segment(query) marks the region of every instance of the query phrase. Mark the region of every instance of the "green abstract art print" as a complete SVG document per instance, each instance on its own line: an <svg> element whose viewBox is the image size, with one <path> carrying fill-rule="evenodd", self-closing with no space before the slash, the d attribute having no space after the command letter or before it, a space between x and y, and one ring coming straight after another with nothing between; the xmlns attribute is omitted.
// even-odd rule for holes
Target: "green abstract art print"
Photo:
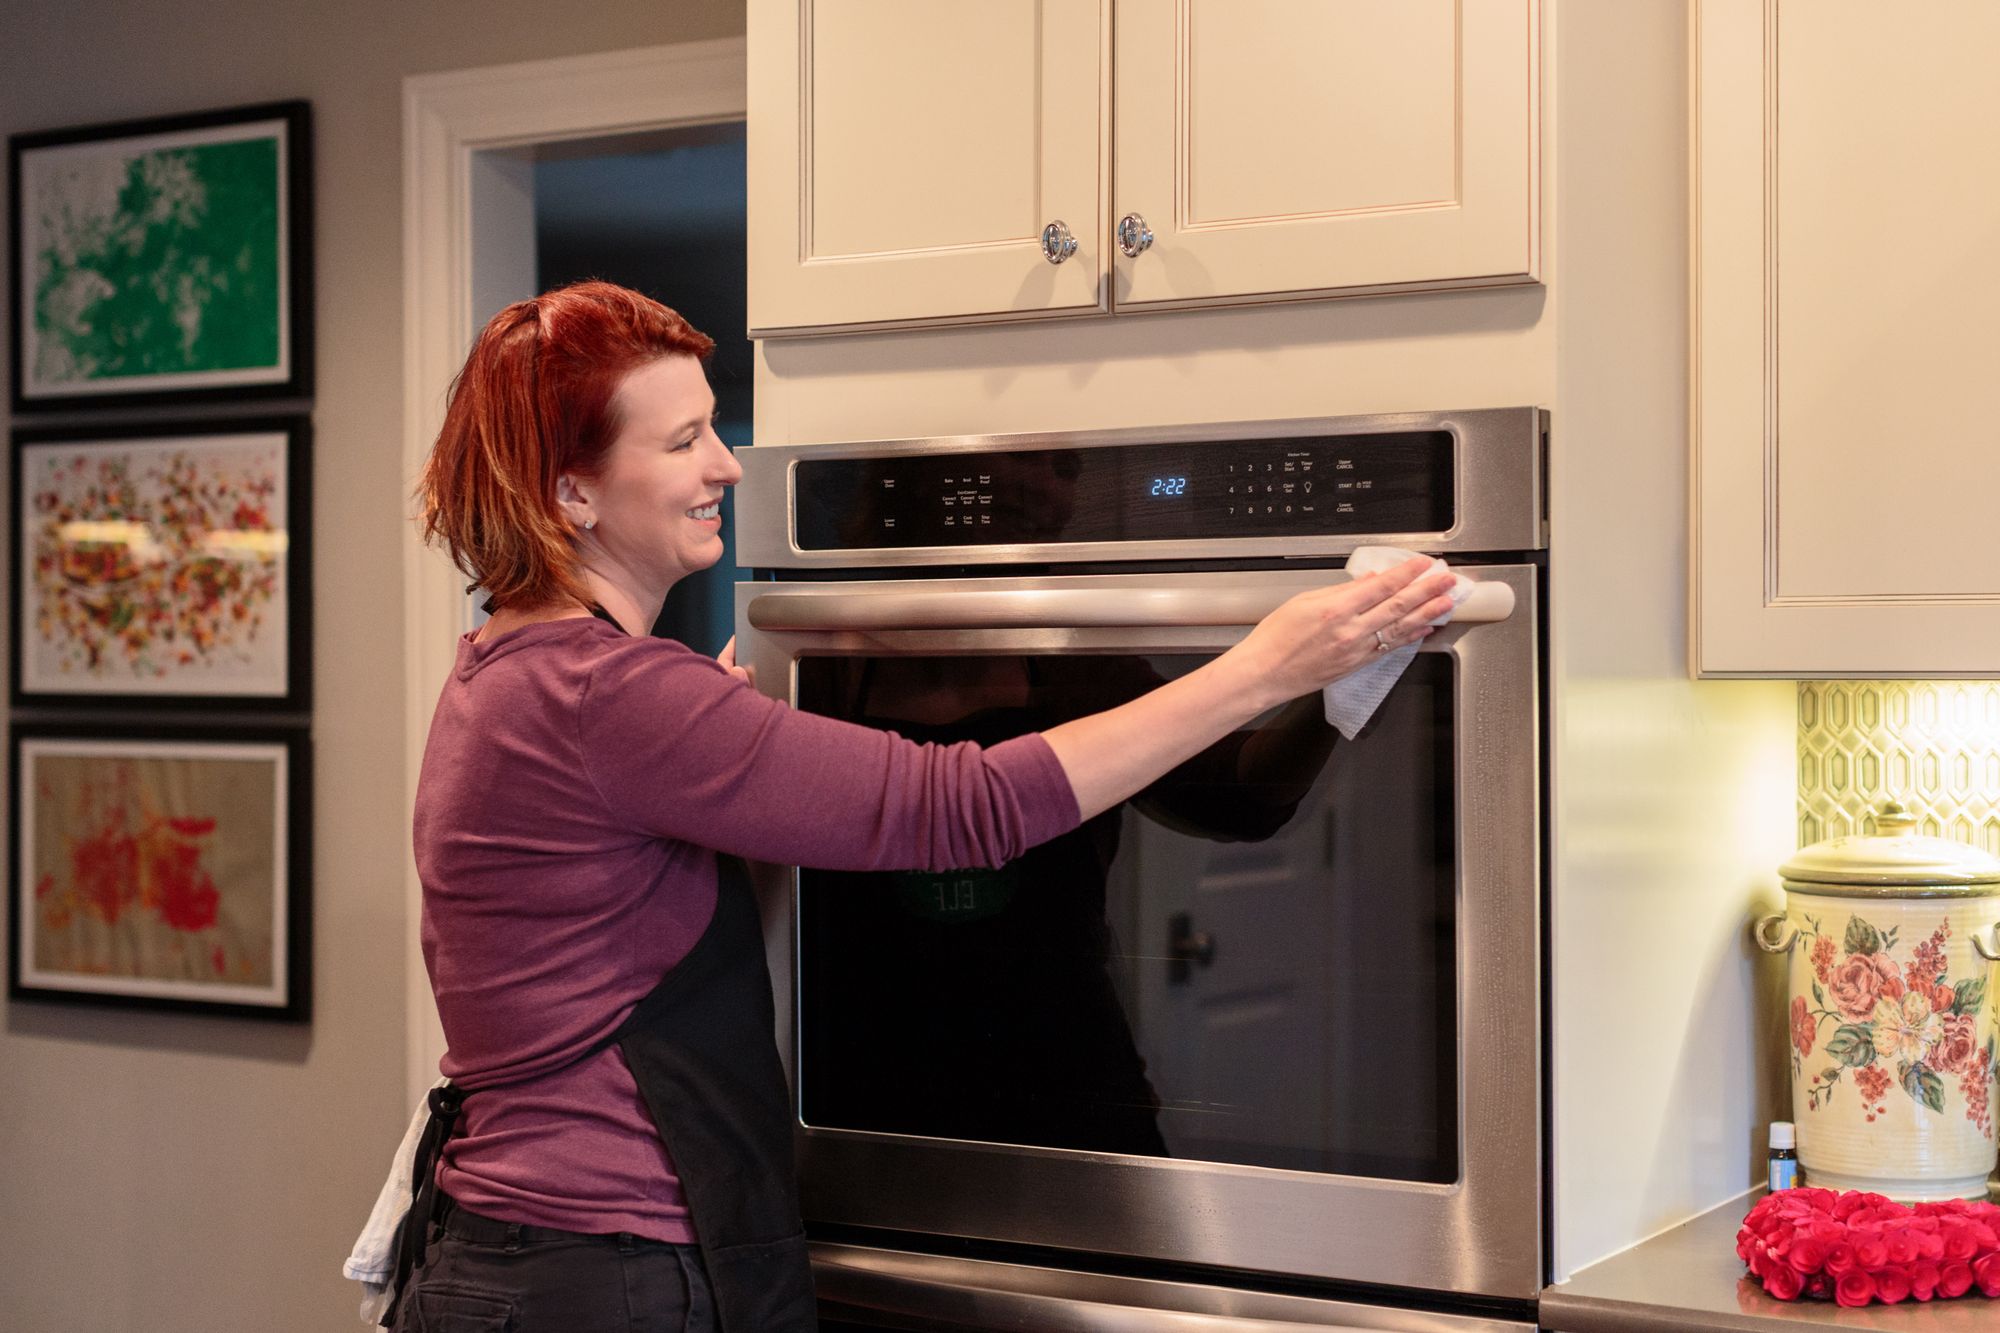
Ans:
<svg viewBox="0 0 2000 1333"><path fill-rule="evenodd" d="M74 133L25 136L12 141L16 265L17 409L244 390L303 391L296 321L300 199L294 197L304 150L303 106L258 108L254 120L231 113Z"/></svg>

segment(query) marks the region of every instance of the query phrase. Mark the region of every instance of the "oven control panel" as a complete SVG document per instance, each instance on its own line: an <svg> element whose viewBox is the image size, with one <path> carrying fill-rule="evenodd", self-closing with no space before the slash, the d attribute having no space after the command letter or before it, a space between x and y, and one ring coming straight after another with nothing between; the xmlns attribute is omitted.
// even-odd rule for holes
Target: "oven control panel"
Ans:
<svg viewBox="0 0 2000 1333"><path fill-rule="evenodd" d="M1442 428L1279 438L908 453L859 458L800 458L794 480L793 539L800 550L829 552L929 547L1444 533L1456 518L1454 434Z"/></svg>

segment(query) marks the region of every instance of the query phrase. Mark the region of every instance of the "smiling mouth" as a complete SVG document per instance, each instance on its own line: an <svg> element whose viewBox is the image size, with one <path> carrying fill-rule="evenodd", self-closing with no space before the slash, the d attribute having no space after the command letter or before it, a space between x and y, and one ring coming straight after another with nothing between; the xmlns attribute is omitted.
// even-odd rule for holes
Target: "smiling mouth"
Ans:
<svg viewBox="0 0 2000 1333"><path fill-rule="evenodd" d="M685 511L687 517L698 520L705 520L719 517L720 507L719 501L709 505Z"/></svg>

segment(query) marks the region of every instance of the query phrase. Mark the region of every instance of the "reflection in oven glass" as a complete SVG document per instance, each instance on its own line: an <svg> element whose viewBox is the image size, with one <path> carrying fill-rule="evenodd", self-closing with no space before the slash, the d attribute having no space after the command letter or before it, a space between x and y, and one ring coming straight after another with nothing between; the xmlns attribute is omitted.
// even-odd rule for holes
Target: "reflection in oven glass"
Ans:
<svg viewBox="0 0 2000 1333"><path fill-rule="evenodd" d="M1452 658L1421 653L1361 738L1337 746L1316 694L1262 716L1115 809L995 870L912 873L801 872L800 1085L805 1122L821 1127L1439 1182L1458 1177ZM993 743L1115 705L1202 664L1202 656L808 657L799 663L799 706L927 741Z"/></svg>

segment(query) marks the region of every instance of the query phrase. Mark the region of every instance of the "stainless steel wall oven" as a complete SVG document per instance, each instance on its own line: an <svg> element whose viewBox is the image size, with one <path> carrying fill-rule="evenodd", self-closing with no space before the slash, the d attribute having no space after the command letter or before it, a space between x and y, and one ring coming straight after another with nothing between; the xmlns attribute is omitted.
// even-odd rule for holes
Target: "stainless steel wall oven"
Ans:
<svg viewBox="0 0 2000 1333"><path fill-rule="evenodd" d="M1378 542L1434 552L1512 595L1484 598L1429 640L1362 735L1337 743L1316 695L1267 714L1111 812L997 870L867 875L770 866L758 872L786 1059L796 1087L803 1200L825 1306L882 1328L1528 1328L1543 1271L1540 1107L1543 471L1546 414L1522 408L1081 434L938 439L743 450L737 559L763 576L737 585L739 652L765 689L805 709L936 741L996 741L1113 705L1212 658L1293 593L1337 579L1355 546Z"/></svg>

